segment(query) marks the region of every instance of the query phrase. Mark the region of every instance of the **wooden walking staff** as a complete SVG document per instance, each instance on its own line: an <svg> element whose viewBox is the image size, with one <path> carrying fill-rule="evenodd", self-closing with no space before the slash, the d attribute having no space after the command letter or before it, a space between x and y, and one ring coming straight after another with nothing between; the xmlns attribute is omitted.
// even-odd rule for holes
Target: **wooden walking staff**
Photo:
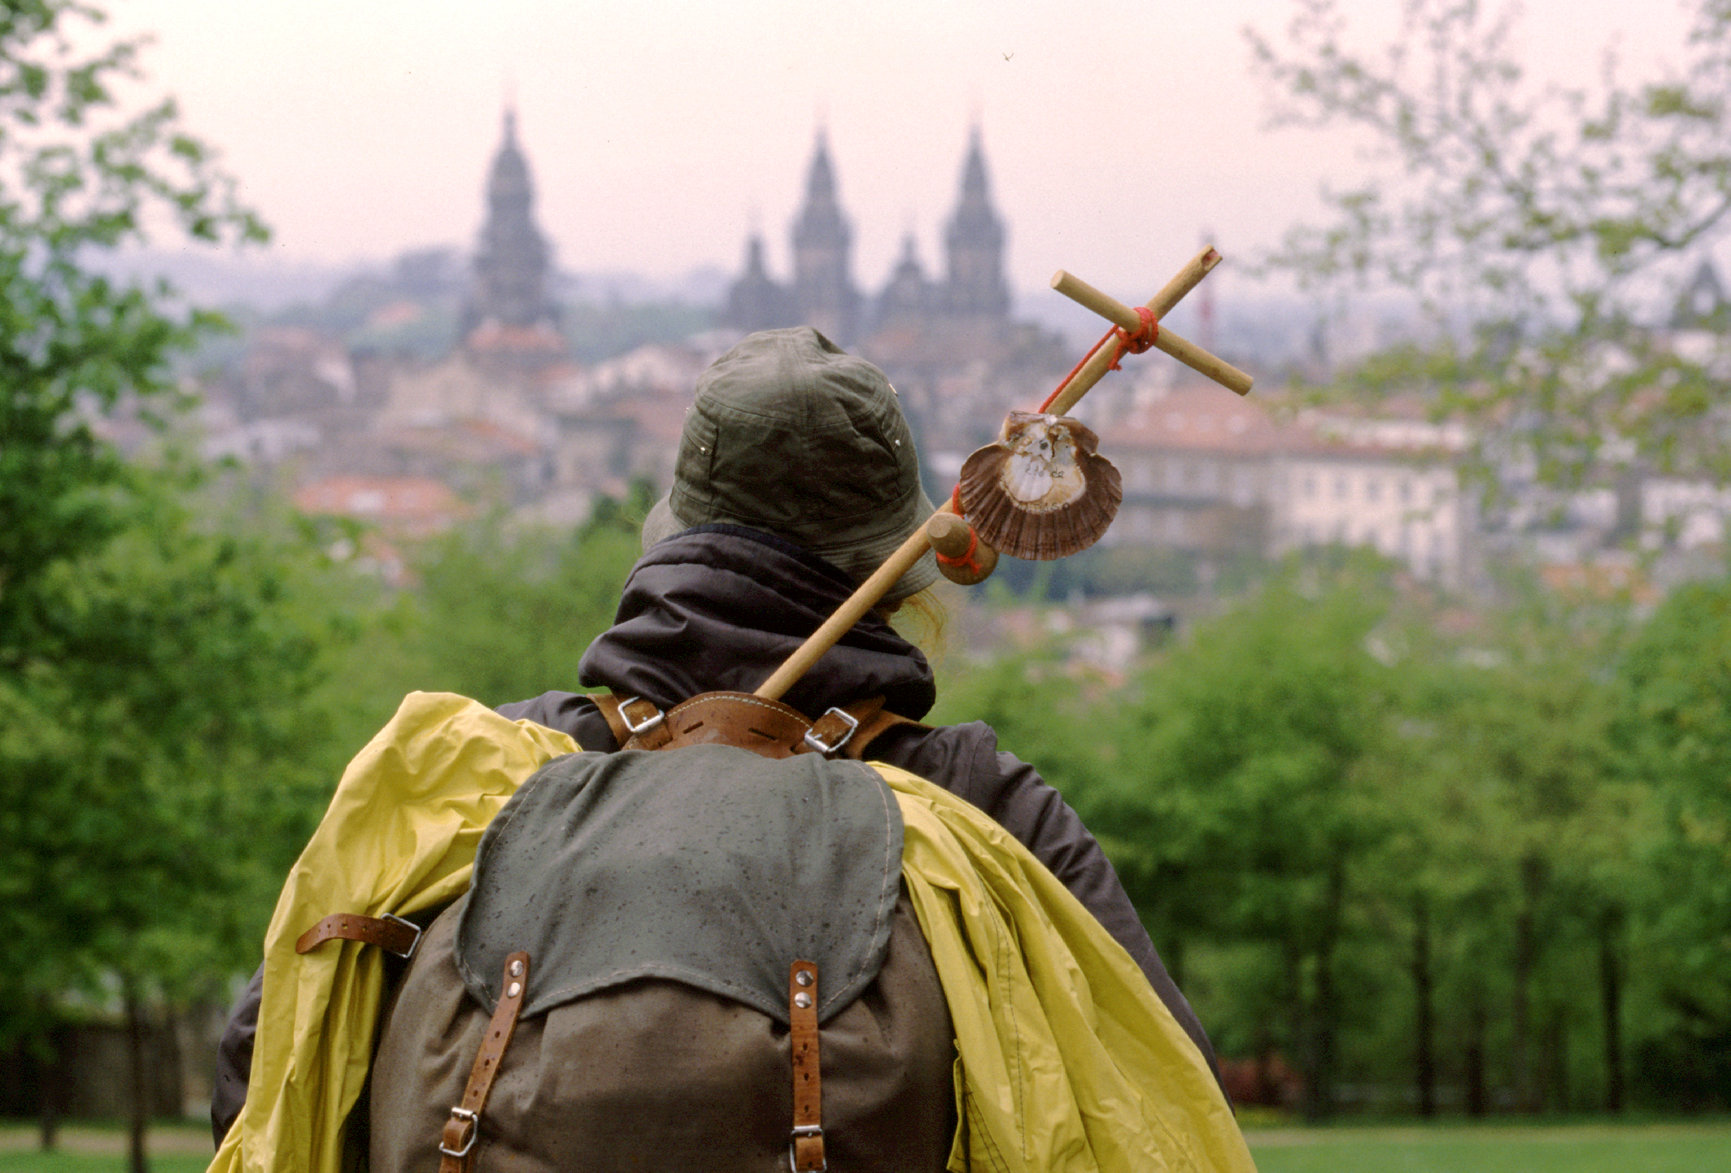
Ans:
<svg viewBox="0 0 1731 1173"><path fill-rule="evenodd" d="M1191 259L1139 312L1062 271L1053 277L1053 288L1113 322L1115 326L1074 370L1040 408L1041 413L1064 415L1110 370L1115 369L1122 354L1156 347L1243 396L1253 384L1250 376L1157 325L1162 318L1221 261L1220 254L1208 246ZM764 699L780 699L846 631L850 630L933 545L927 522L912 534L753 694ZM953 497L937 510L933 519L957 513Z"/></svg>

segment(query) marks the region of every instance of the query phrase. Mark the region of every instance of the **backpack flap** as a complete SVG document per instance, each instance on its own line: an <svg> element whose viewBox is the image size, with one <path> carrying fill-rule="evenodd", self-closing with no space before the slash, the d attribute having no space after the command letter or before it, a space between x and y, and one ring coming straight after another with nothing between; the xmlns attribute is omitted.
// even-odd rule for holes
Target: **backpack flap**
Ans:
<svg viewBox="0 0 1731 1173"><path fill-rule="evenodd" d="M788 964L797 957L811 960L824 975L818 1018L826 1021L856 998L883 966L900 882L902 831L899 810L879 774L863 765L808 754L773 760L730 746L698 745L671 752L582 753L556 760L527 781L487 829L477 854L473 884L458 927L457 959L466 987L486 1006L497 1002L505 955L521 949L536 959L536 977L522 1011L529 1018L583 995L642 978L671 979L736 1000L788 1024Z"/></svg>

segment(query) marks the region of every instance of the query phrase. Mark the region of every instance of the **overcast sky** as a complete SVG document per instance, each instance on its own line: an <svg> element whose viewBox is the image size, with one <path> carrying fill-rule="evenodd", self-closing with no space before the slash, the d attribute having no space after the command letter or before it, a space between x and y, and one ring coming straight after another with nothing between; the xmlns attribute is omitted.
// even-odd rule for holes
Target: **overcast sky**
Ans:
<svg viewBox="0 0 1731 1173"><path fill-rule="evenodd" d="M1326 177L1350 183L1362 167L1349 143L1303 131L1264 132L1268 92L1251 72L1245 25L1279 34L1293 0L953 0L602 2L537 0L116 0L115 27L157 35L145 63L158 87L180 97L188 126L216 145L277 234L271 252L286 260L383 260L410 246L472 245L482 218L482 186L507 101L514 103L538 195L537 214L563 268L674 277L702 264L737 269L749 231L763 231L773 272L788 272L787 236L819 126L827 131L843 206L855 226L855 278L869 289L881 285L911 230L929 273L939 268L942 223L953 205L970 125L981 126L997 205L1009 223L1011 282L1036 289L1062 266L1129 300L1143 300L1211 233L1228 260L1273 242L1290 223L1319 207L1314 193ZM1674 51L1684 27L1677 0L1527 0L1521 45L1536 73L1584 82L1612 36L1639 62ZM1389 26L1397 0L1349 0L1364 22Z"/></svg>

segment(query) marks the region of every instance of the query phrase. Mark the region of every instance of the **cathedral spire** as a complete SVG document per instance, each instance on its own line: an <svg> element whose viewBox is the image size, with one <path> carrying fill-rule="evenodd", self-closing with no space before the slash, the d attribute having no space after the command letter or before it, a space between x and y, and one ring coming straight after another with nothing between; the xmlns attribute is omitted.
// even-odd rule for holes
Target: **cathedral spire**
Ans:
<svg viewBox="0 0 1731 1173"><path fill-rule="evenodd" d="M980 128L977 121L972 128L964 161L958 202L945 230L948 267L945 289L946 308L952 315L1000 319L1008 316L1010 301L1004 270L1005 228L992 204Z"/></svg>
<svg viewBox="0 0 1731 1173"><path fill-rule="evenodd" d="M833 169L828 150L827 133L820 128L815 141L813 157L808 169L805 214L809 218L821 218L824 222L823 227L828 227L831 221L839 221L841 215L836 196L836 187Z"/></svg>
<svg viewBox="0 0 1731 1173"><path fill-rule="evenodd" d="M473 265L473 284L464 315L465 332L484 325L509 328L552 327L557 315L547 289L552 250L535 222L533 213L534 191L527 161L518 143L516 111L508 104L503 113L502 138L489 170L486 186L486 215Z"/></svg>
<svg viewBox="0 0 1731 1173"><path fill-rule="evenodd" d="M850 339L856 326L859 297L849 273L852 233L839 204L835 175L830 159L826 134L820 127L807 176L805 200L792 227L795 299L810 324L842 344Z"/></svg>
<svg viewBox="0 0 1731 1173"><path fill-rule="evenodd" d="M788 292L770 277L764 257L764 244L761 234L754 231L748 238L744 273L730 286L723 315L724 323L744 332L798 324L788 304Z"/></svg>
<svg viewBox="0 0 1731 1173"><path fill-rule="evenodd" d="M877 302L876 324L878 328L916 328L928 325L932 307L932 292L919 260L915 235L911 230L904 235L902 254Z"/></svg>

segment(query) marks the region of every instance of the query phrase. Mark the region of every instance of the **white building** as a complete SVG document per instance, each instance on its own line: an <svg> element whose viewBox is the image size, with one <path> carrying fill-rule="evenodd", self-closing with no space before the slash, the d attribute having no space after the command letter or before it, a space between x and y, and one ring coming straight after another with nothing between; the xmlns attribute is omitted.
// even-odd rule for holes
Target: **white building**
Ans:
<svg viewBox="0 0 1731 1173"><path fill-rule="evenodd" d="M1457 587L1464 580L1471 529L1470 510L1461 488L1456 464L1468 441L1459 425L1428 423L1412 404L1397 402L1383 406L1389 414L1373 417L1335 413L1305 413L1297 424L1282 431L1277 492L1271 498L1271 552L1331 543L1369 547L1408 566L1417 577Z"/></svg>
<svg viewBox="0 0 1731 1173"><path fill-rule="evenodd" d="M1679 478L1649 477L1640 486L1640 505L1642 528L1642 544L1648 548L1692 550L1724 544L1731 512L1731 489L1707 481Z"/></svg>
<svg viewBox="0 0 1731 1173"><path fill-rule="evenodd" d="M1464 580L1472 519L1455 467L1468 439L1459 426L1431 424L1409 405L1395 404L1378 416L1310 413L1282 421L1262 405L1279 395L1260 390L1243 399L1213 385L1191 385L1139 404L1128 415L1101 428L1101 450L1121 471L1125 501L1104 543L1121 546L1158 545L1212 556L1251 550L1274 557L1299 548L1332 544L1367 546L1407 565L1416 576L1452 586Z"/></svg>

